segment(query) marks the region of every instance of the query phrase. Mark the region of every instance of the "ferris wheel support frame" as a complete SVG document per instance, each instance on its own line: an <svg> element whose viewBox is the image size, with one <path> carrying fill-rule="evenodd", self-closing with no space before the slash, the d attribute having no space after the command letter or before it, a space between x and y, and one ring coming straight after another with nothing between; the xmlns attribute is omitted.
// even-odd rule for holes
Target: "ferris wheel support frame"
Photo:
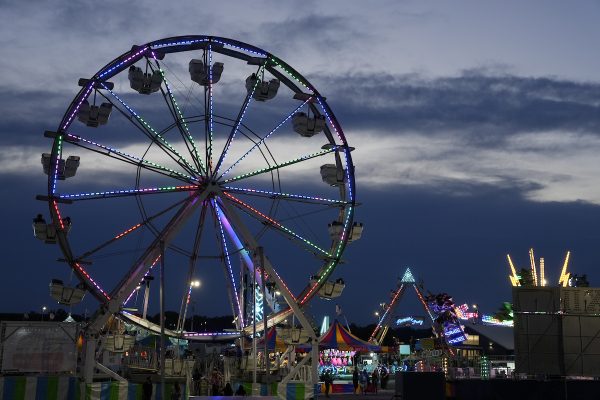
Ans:
<svg viewBox="0 0 600 400"><path fill-rule="evenodd" d="M240 234L245 242L245 246L252 250L254 257L252 257L254 262L264 260L264 265L261 266L275 282L287 304L302 326L309 333L311 340L311 375L314 384L318 381L318 339L311 324L304 314L300 306L296 300L291 294L283 281L277 273L269 260L264 254L257 261L257 251L260 246L234 210L225 201L221 201L219 205L223 207L225 213L232 221L235 226L239 228ZM265 327L269 326L269 322L271 326L276 324L275 319L276 315L269 320L265 314L266 323ZM286 317L290 313L280 313L281 320ZM250 326L245 329L253 329ZM256 271L254 268L254 273L256 276Z"/></svg>

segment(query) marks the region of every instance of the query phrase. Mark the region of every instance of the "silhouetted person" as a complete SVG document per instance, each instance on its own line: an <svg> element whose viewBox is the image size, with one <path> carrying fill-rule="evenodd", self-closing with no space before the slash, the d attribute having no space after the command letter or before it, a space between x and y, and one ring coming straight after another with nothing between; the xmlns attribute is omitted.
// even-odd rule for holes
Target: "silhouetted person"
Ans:
<svg viewBox="0 0 600 400"><path fill-rule="evenodd" d="M173 391L171 397L172 400L180 400L181 398L181 388L179 383L177 382L175 382L173 387Z"/></svg>
<svg viewBox="0 0 600 400"><path fill-rule="evenodd" d="M230 383L228 382L227 382L223 390L223 395L226 396L232 396L233 394L233 390Z"/></svg>
<svg viewBox="0 0 600 400"><path fill-rule="evenodd" d="M353 384L354 388L354 393L357 394L357 392L359 384L359 377L358 366L355 366L352 379Z"/></svg>
<svg viewBox="0 0 600 400"><path fill-rule="evenodd" d="M329 369L325 372L324 377L325 389L325 393L326 397L330 397L329 394L331 387L331 385L333 381L330 370Z"/></svg>
<svg viewBox="0 0 600 400"><path fill-rule="evenodd" d="M147 377L146 381L143 383L142 388L142 400L150 400L152 399L153 389L153 385L150 377Z"/></svg>
<svg viewBox="0 0 600 400"><path fill-rule="evenodd" d="M246 392L242 384L241 383L238 387L237 391L235 393L236 396L246 396Z"/></svg>

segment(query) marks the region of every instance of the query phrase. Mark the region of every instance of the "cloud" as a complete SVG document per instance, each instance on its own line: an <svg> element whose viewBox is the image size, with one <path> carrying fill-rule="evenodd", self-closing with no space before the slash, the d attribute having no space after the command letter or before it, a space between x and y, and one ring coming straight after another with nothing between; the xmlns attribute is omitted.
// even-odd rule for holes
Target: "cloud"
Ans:
<svg viewBox="0 0 600 400"><path fill-rule="evenodd" d="M471 140L486 145L504 140L507 135L552 130L564 130L596 134L600 133L600 84L568 81L549 78L534 78L511 75L487 75L481 72L469 71L459 76L429 79L419 74L394 75L384 74L361 74L339 77L334 76L320 77L322 94L329 97L334 110L347 127L375 129L400 134L417 130L427 135L448 132L469 136Z"/></svg>

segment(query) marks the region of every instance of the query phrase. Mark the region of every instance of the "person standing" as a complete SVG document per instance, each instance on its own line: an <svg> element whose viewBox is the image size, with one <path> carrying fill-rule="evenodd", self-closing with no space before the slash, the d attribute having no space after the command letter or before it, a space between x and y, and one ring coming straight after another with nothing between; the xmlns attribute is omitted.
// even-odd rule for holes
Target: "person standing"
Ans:
<svg viewBox="0 0 600 400"><path fill-rule="evenodd" d="M142 400L151 400L152 398L153 390L153 386L152 381L150 377L147 377L146 381L143 383L142 388Z"/></svg>
<svg viewBox="0 0 600 400"><path fill-rule="evenodd" d="M354 368L353 376L352 380L354 388L354 394L357 394L359 383L359 375L358 368L356 365Z"/></svg>
<svg viewBox="0 0 600 400"><path fill-rule="evenodd" d="M386 366L384 366L381 371L381 388L383 389L387 389L387 383L389 379L389 374L388 370Z"/></svg>
<svg viewBox="0 0 600 400"><path fill-rule="evenodd" d="M232 388L230 383L228 382L227 382L223 390L223 395L226 396L233 396L233 388Z"/></svg>
<svg viewBox="0 0 600 400"><path fill-rule="evenodd" d="M325 393L326 397L330 397L329 394L331 387L331 385L333 381L330 368L325 373L324 377L325 389Z"/></svg>
<svg viewBox="0 0 600 400"><path fill-rule="evenodd" d="M379 373L377 368L376 367L373 371L372 376L372 380L373 390L376 395L378 391L379 376Z"/></svg>
<svg viewBox="0 0 600 400"><path fill-rule="evenodd" d="M363 394L364 395L366 394L368 383L368 373L366 369L366 367L360 374L360 387Z"/></svg>
<svg viewBox="0 0 600 400"><path fill-rule="evenodd" d="M181 388L179 383L177 382L175 382L173 387L173 391L171 397L172 400L181 400Z"/></svg>

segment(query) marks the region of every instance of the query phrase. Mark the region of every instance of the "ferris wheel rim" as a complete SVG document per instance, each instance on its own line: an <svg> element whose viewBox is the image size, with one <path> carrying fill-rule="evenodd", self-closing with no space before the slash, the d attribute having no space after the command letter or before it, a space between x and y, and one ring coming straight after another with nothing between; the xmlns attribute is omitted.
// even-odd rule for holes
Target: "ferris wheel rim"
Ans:
<svg viewBox="0 0 600 400"><path fill-rule="evenodd" d="M105 291L87 272L78 260L74 259L69 243L65 233L60 211L59 204L65 200L56 197L57 172L58 162L62 149L62 141L73 140L74 135L68 132L80 105L87 97L96 84L104 84L109 78L122 72L141 59L149 52L164 51L168 53L177 53L191 50L199 43L214 43L232 47L261 56L273 63L272 68L279 67L294 81L312 92L333 130L342 143L340 151L345 156L348 196L344 236L346 237L336 249L336 253L329 265L326 264L318 270L322 276L317 284L309 283L297 298L299 305L303 306L316 295L318 291L335 268L347 243L347 237L352 224L355 201L354 173L350 149L340 125L325 100L308 80L286 63L272 54L252 45L231 39L215 36L193 35L161 39L139 46L135 46L100 69L82 88L72 101L59 124L52 148L51 156L54 161L55 172L48 174L48 202L53 224L56 225L58 241L71 269L100 302L106 304L111 301L111 294ZM273 321L289 314L289 306L273 316ZM236 181L230 180L223 182L231 184ZM288 87L297 93L295 89L286 84Z"/></svg>

